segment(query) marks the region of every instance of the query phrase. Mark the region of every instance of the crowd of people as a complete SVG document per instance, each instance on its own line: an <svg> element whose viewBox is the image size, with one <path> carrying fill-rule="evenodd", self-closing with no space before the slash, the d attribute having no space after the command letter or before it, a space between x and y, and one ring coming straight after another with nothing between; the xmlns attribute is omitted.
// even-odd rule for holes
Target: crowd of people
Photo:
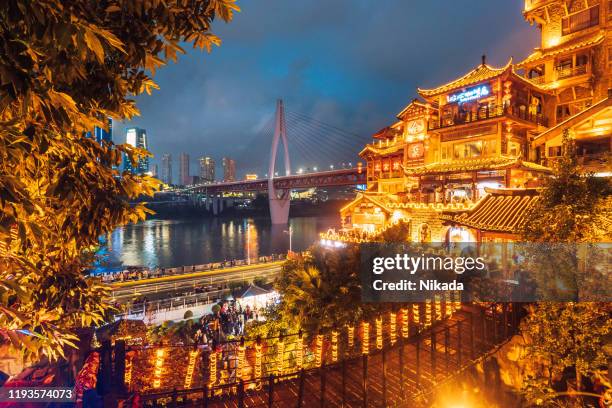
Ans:
<svg viewBox="0 0 612 408"><path fill-rule="evenodd" d="M260 316L259 310L253 308L249 305L243 308L239 302L233 301L222 303L219 307L214 309L213 313L206 315L199 319L198 323L195 327L194 339L197 344L208 344L212 342L220 342L244 335L246 323L250 320L259 320Z"/></svg>

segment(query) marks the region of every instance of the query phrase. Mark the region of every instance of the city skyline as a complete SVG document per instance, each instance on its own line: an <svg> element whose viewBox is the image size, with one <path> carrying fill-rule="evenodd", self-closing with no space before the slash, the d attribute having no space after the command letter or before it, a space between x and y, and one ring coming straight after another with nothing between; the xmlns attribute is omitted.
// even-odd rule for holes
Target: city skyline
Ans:
<svg viewBox="0 0 612 408"><path fill-rule="evenodd" d="M275 100L281 96L289 109L364 137L355 143L360 144L385 125L389 116L399 112L407 98L415 96L417 86L430 86L441 80L451 79L457 70L468 71L486 53L491 64L498 66L504 65L510 54L517 60L524 57L537 45L538 30L526 23L521 15L522 2L498 4L479 2L478 6L469 8L450 2L442 15L434 4L405 4L393 1L377 6L374 13L365 4L341 1L326 6L326 18L314 19L321 5L316 2L299 5L300 10L268 0L279 11L274 20L264 12L266 4L245 5L230 28L216 23L212 29L223 39L223 46L210 54L193 52L181 57L179 64L171 64L154 78L161 88L150 97L137 100L142 115L127 123L115 124L123 129L132 125L148 128L151 138L152 163L160 163L163 152L177 156L186 151L208 155L218 160L227 155L237 160L237 177L246 173L266 174L265 160L251 161L251 157L268 157L270 142L261 132L273 115ZM501 14L508 16L493 27L464 23L492 18ZM419 42L406 40L423 34L433 46L422 50ZM479 45L458 48L449 38L462 37L466 42ZM292 170L330 164L295 162ZM363 32L354 32L355 20L365 25ZM311 24L316 24L317 37L309 35ZM190 173L196 174L197 163L191 163ZM342 157L339 161L355 161L356 157ZM249 64L234 64L241 57ZM444 61L453 58L453 68ZM266 25L266 31L261 30L259 24ZM437 21L434 26L426 21Z"/></svg>

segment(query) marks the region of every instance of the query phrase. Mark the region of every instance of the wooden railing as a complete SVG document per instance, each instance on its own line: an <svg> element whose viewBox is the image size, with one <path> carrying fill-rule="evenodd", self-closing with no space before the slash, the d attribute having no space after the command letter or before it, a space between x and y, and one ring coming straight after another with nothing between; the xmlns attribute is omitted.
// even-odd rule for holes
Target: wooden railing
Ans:
<svg viewBox="0 0 612 408"><path fill-rule="evenodd" d="M581 75L588 73L589 69L589 65L585 64L586 65L581 65L573 67L555 67L555 76L556 80L559 80L568 78Z"/></svg>
<svg viewBox="0 0 612 408"><path fill-rule="evenodd" d="M430 123L429 130L433 130L448 127L462 125L505 116L508 116L534 123L539 125L548 126L548 121L541 113L530 113L527 106L521 107L514 105L504 107L502 106L485 107L481 108L476 111L471 111L454 116L452 119L445 118L441 118L438 123Z"/></svg>

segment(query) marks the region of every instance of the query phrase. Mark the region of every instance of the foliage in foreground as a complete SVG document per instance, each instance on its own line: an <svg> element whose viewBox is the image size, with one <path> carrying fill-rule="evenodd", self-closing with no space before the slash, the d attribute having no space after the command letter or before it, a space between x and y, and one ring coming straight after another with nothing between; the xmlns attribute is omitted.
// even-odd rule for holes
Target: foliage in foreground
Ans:
<svg viewBox="0 0 612 408"><path fill-rule="evenodd" d="M359 246L353 245L332 249L316 245L311 248L309 253L287 260L283 265L280 275L275 282L274 288L282 295L282 301L266 312L267 322L249 326L249 334L264 337L295 333L301 330L306 334L326 333L349 326L353 326L364 320L371 319L389 310L393 307L400 308L401 304L365 303L361 301L361 284L359 276L360 264Z"/></svg>
<svg viewBox="0 0 612 408"><path fill-rule="evenodd" d="M147 211L142 203L131 208L129 200L139 196L152 194L158 184L148 176L119 175L117 169L124 154L133 162L146 153L128 146L100 145L84 135L96 126L105 127L107 116L121 121L139 114L131 97L158 88L148 74L184 52L179 43L190 42L196 47L209 50L221 41L209 31L214 18L230 21L236 7L233 0L195 0L188 2L176 0L141 2L125 1L47 0L43 1L7 0L0 2L0 163L0 341L9 343L27 358L45 354L53 359L63 355L63 350L75 340L72 329L100 324L108 311L107 290L101 283L83 276L99 236L123 224L143 219Z"/></svg>
<svg viewBox="0 0 612 408"><path fill-rule="evenodd" d="M540 362L546 369L546 373L528 380L523 390L528 401L534 404L564 404L556 398L555 384L563 373L572 372L579 389L584 387L583 378L595 375L606 363L603 347L608 343L612 332L612 310L609 303L581 302L541 302L530 307L528 317L522 322L521 333L528 339L527 360ZM612 214L609 202L612 191L609 180L595 177L582 172L576 161L574 143L566 132L564 136L563 155L559 162L554 175L547 183L536 206L532 209L522 235L526 242L570 243L609 242L612 233L610 229ZM568 249L564 255L565 261L572 268L561 268L554 271L543 270L536 272L535 280L549 281L548 285L542 283L539 287L556 297L557 281L571 288L579 276L578 268L579 254ZM609 279L609 271L604 271L600 279ZM604 290L610 290L603 280L598 279ZM544 258L546 254L535 254Z"/></svg>

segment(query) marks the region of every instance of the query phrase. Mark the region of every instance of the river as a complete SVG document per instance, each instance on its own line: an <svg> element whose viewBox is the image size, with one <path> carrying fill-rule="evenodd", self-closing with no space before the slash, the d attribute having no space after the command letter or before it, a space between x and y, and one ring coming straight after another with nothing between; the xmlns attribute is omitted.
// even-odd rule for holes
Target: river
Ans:
<svg viewBox="0 0 612 408"><path fill-rule="evenodd" d="M188 265L195 265L234 259L246 259L249 254L251 258L273 254L285 253L289 248L289 239L288 226L272 226L268 217L220 218L203 218L190 219L151 219L119 228L101 240L102 245L99 254L100 261L96 266L94 273L123 270L126 266L169 267ZM318 239L318 234L332 227L337 228L340 223L339 216L326 215L313 217L293 217L289 222L292 232L292 250L299 251L306 249Z"/></svg>

